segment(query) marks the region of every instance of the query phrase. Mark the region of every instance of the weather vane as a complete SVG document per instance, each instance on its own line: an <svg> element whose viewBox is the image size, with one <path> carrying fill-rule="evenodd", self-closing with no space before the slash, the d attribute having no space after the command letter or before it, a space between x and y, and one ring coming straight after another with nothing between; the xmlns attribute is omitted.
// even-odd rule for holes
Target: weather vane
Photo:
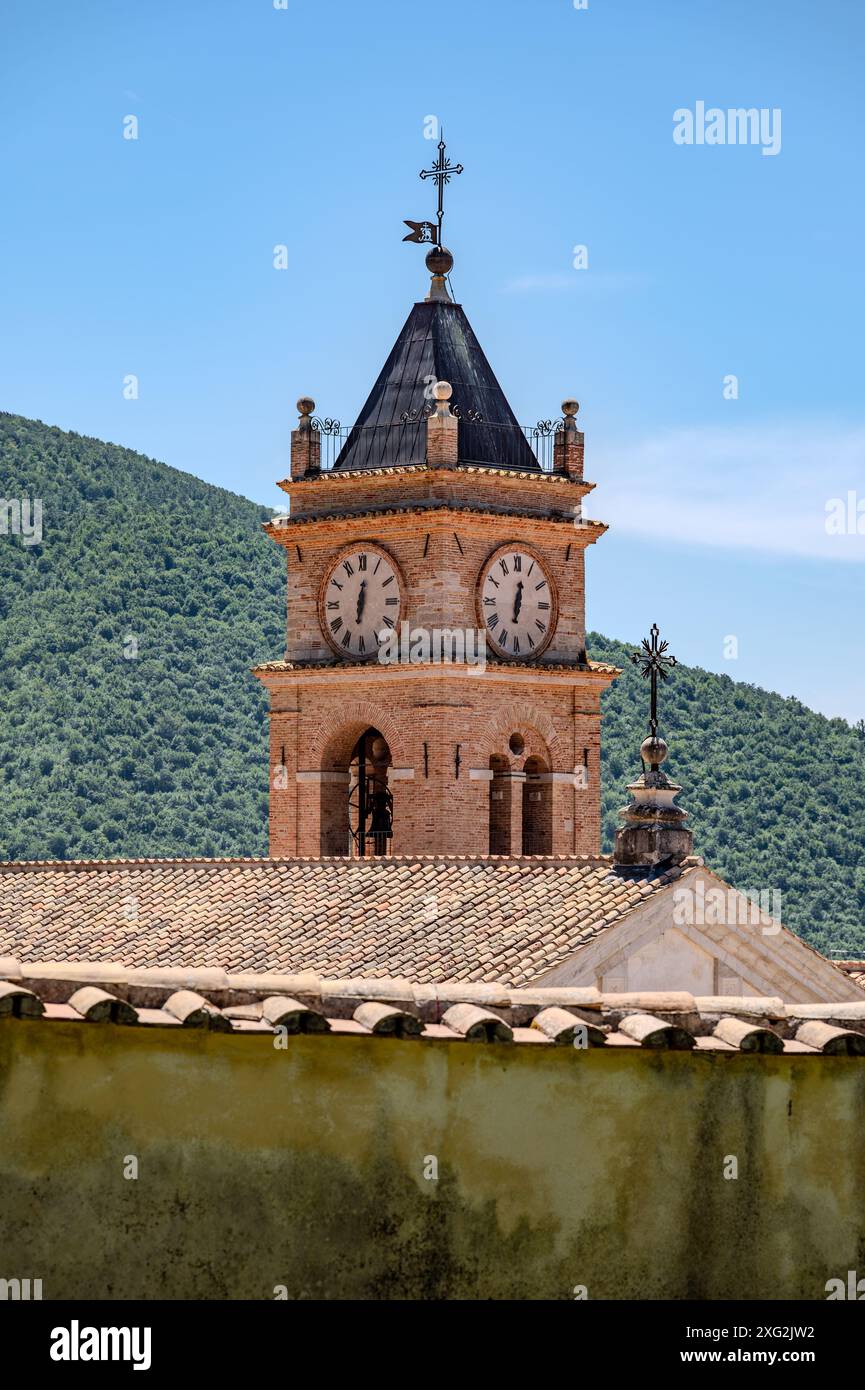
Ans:
<svg viewBox="0 0 865 1390"><path fill-rule="evenodd" d="M651 738L656 740L658 731L657 702L658 676L665 681L668 677L668 669L677 665L676 657L668 653L668 641L659 641L659 629L657 624L653 624L650 631L650 639L643 639L640 650L632 652L630 658L632 662L638 666L643 679L650 679L651 685L650 716L649 726Z"/></svg>
<svg viewBox="0 0 865 1390"><path fill-rule="evenodd" d="M452 176L463 172L463 166L459 164L453 165L446 155L446 147L442 129L438 146L438 157L431 168L420 171L420 178L424 180L431 178L435 180L438 192L437 213L437 224L430 221L415 222L404 218L405 223L411 230L402 240L420 243L433 243L439 250L443 248L442 233L444 188Z"/></svg>

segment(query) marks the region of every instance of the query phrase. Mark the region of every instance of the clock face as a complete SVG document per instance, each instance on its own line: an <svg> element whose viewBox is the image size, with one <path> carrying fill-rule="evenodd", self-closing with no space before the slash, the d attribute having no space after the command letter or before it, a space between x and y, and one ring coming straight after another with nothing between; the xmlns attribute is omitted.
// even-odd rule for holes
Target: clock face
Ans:
<svg viewBox="0 0 865 1390"><path fill-rule="evenodd" d="M361 660L376 656L379 649L379 634L386 629L394 629L399 622L401 609L400 584L395 564L377 546L360 544L344 551L328 571L322 591L321 606L322 624L325 635L333 647L343 656Z"/></svg>
<svg viewBox="0 0 865 1390"><path fill-rule="evenodd" d="M555 619L555 601L549 577L538 558L517 546L500 548L487 562L482 572L479 591L479 605L488 642L502 656L511 660L530 659L546 646L553 634Z"/></svg>

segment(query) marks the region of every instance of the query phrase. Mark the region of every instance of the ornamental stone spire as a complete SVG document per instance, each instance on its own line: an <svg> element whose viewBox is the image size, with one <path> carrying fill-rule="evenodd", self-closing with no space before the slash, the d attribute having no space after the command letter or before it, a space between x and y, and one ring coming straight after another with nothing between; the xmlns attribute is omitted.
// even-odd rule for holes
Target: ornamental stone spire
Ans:
<svg viewBox="0 0 865 1390"><path fill-rule="evenodd" d="M627 786L632 798L629 805L619 813L625 824L616 831L614 861L618 867L645 868L679 864L693 852L693 835L684 825L688 814L674 803L681 786L670 781L660 767L668 755L668 744L658 734L657 692L659 679L664 682L677 661L668 651L668 642L659 640L659 627L654 623L649 639L644 639L640 650L632 653L631 658L651 685L649 735L641 745L640 752L644 767L643 775Z"/></svg>

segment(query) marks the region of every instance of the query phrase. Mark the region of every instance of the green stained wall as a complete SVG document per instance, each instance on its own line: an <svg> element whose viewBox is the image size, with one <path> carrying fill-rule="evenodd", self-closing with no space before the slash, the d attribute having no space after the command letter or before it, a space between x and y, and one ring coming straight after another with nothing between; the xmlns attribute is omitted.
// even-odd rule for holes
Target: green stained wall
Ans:
<svg viewBox="0 0 865 1390"><path fill-rule="evenodd" d="M42 1278L44 1298L272 1298L278 1284L293 1298L572 1298L575 1285L587 1285L589 1298L825 1298L825 1280L865 1266L865 1061L842 1058L566 1049L327 1036L292 1037L283 1051L266 1035L229 1036L195 1031L5 1019L0 1024L0 1278ZM722 1177L726 1155L738 1156L738 1180ZM438 1157L438 1181L424 1179L424 1159ZM140 1162L137 1181L122 1176L130 1154Z"/></svg>

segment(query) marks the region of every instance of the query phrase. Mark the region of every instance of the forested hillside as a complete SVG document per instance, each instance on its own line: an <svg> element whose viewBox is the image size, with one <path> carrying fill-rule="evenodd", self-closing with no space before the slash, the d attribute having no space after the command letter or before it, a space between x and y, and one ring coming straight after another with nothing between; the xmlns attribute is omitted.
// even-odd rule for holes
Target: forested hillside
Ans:
<svg viewBox="0 0 865 1390"><path fill-rule="evenodd" d="M662 731L671 748L664 770L683 787L677 801L689 814L697 851L717 872L744 891L779 890L783 920L822 950L865 952L865 737L843 719L827 719L798 702L716 674L681 665L663 686L660 701ZM588 635L590 655L618 664L624 672L604 697L602 803L605 847L611 847L619 809L626 804L625 786L640 770L638 747L647 730L647 687L628 657L632 648L598 634Z"/></svg>
<svg viewBox="0 0 865 1390"><path fill-rule="evenodd" d="M0 858L192 854L257 854L266 853L267 763L264 693L248 671L255 662L279 654L283 643L283 553L260 531L267 510L126 449L0 413L0 496L44 499L43 544L26 546L20 536L0 535ZM770 693L683 665L663 690L662 725L672 749L666 768L684 787L679 801L690 814L697 848L716 870L747 891L780 890L784 919L820 948L865 952L865 743L855 729ZM604 826L608 848L629 781L639 770L637 749L645 732L647 691L626 657L631 648L592 634L589 652L627 668L604 698Z"/></svg>
<svg viewBox="0 0 865 1390"><path fill-rule="evenodd" d="M270 513L248 501L125 449L9 415L0 415L0 495L43 499L43 544L26 547L20 537L0 537L0 766L0 857L98 857L125 854L256 854L266 851L267 772L264 693L248 669L284 647L284 556L260 531Z"/></svg>

